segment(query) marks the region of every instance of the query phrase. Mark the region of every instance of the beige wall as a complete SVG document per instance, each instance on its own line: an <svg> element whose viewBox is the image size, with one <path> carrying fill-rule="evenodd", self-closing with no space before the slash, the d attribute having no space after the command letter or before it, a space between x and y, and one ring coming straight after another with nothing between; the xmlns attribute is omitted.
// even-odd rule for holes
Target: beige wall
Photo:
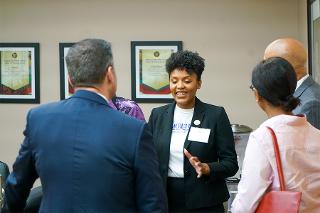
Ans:
<svg viewBox="0 0 320 213"><path fill-rule="evenodd" d="M297 38L304 44L306 48L308 47L308 43L307 24L308 23L307 16L307 1L305 0L297 0L298 4L298 14L297 18L298 28L298 34Z"/></svg>
<svg viewBox="0 0 320 213"><path fill-rule="evenodd" d="M306 5L304 0L165 0L89 0L30 0L26 1L14 0L0 0L0 42L40 42L41 103L45 103L59 100L59 71L58 48L58 42L73 42L84 38L93 37L103 38L112 42L119 84L118 95L131 98L130 59L130 40L182 40L184 48L199 52L206 60L206 69L203 75L203 85L197 96L204 101L225 107L232 123L240 123L256 128L266 117L256 105L251 92L248 87L250 83L250 74L253 67L261 58L266 45L276 38L289 36L301 39L306 43ZM28 110L37 105L23 104L0 104L1 138L0 159L7 162L11 165L14 160L23 137L22 133L25 123L25 115ZM152 108L161 104L140 104L147 118Z"/></svg>

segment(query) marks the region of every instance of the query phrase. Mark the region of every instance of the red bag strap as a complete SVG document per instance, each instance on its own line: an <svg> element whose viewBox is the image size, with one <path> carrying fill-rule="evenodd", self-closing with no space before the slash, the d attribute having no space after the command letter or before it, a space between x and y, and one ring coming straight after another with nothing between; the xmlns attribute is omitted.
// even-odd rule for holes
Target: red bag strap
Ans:
<svg viewBox="0 0 320 213"><path fill-rule="evenodd" d="M285 191L285 184L283 172L282 165L280 157L280 154L278 145L277 138L273 129L269 127L267 127L270 132L272 136L273 143L275 155L276 160L277 168L280 184L280 191Z"/></svg>

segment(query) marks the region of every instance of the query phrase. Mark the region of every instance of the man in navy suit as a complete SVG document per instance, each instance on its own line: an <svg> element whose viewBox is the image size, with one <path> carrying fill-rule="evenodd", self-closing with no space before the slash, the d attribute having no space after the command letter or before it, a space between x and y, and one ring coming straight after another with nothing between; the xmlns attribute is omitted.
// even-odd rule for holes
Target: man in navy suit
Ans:
<svg viewBox="0 0 320 213"><path fill-rule="evenodd" d="M290 62L294 69L296 73L298 82L297 83L297 87L295 91L294 96L300 98L301 104L292 112L295 114L305 114L308 120L312 125L318 129L320 129L320 85L312 79L312 77L308 75L307 68L307 53L305 49L302 44L298 41L294 39L290 38L281 38L283 39L278 39L269 44L265 51L264 55L264 59L267 59L271 57L281 57L285 59Z"/></svg>
<svg viewBox="0 0 320 213"><path fill-rule="evenodd" d="M27 118L27 124L24 132L25 138L13 167L13 171L8 178L5 191L6 209L13 212L22 211L31 188L35 180L39 177L43 188L43 196L39 212L167 212L167 200L159 172L159 165L156 152L152 141L152 137L145 123L112 109L107 103L115 95L117 83L113 65L113 59L110 44L104 40L94 39L87 39L79 42L70 48L66 58L70 79L76 90L75 94L67 100L40 106L29 111Z"/></svg>

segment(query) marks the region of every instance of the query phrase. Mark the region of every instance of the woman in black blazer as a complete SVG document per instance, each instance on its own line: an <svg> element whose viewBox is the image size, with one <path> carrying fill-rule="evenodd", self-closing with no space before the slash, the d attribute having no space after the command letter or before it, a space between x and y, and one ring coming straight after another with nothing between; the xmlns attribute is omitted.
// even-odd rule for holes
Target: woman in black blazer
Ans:
<svg viewBox="0 0 320 213"><path fill-rule="evenodd" d="M204 69L204 59L197 54L189 51L180 51L171 55L166 64L166 69L169 75L170 81L170 89L175 101L173 103L153 109L148 123L153 135L159 157L161 174L167 191L170 212L224 212L223 202L228 200L229 196L228 190L224 179L235 174L238 170L237 157L234 146L233 136L228 117L223 107L219 107L201 102L196 96L196 92L201 86L201 75Z"/></svg>

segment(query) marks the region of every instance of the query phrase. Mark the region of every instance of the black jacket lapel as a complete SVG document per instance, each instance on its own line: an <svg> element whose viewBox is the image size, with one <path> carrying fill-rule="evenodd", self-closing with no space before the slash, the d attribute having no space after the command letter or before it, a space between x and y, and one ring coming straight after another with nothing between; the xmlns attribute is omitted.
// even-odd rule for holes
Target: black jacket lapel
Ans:
<svg viewBox="0 0 320 213"><path fill-rule="evenodd" d="M190 128L188 133L184 144L184 148L188 149L189 145L190 145L191 141L188 140L189 135L191 127L196 127L201 128L203 119L204 118L205 110L205 106L197 97L195 101L194 113L192 119Z"/></svg>
<svg viewBox="0 0 320 213"><path fill-rule="evenodd" d="M170 146L172 131L173 119L174 115L175 103L173 103L168 105L167 110L166 108L163 117L163 119L161 127L164 129L160 130L162 133L162 137L161 141L164 143L161 143L161 151L160 155L164 156L164 164L161 166L166 166L166 168L162 168L167 172L169 163L170 150Z"/></svg>

